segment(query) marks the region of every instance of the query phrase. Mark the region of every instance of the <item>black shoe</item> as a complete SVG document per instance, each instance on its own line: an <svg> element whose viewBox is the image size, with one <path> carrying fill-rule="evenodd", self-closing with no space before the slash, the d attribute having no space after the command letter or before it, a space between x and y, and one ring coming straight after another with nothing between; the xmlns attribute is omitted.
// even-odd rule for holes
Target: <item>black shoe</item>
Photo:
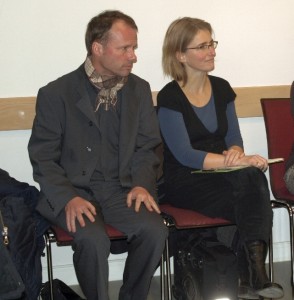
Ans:
<svg viewBox="0 0 294 300"><path fill-rule="evenodd" d="M263 288L256 290L256 293L262 297L272 299L278 299L283 297L284 295L283 289L279 284L275 283L267 282L269 283L264 284Z"/></svg>

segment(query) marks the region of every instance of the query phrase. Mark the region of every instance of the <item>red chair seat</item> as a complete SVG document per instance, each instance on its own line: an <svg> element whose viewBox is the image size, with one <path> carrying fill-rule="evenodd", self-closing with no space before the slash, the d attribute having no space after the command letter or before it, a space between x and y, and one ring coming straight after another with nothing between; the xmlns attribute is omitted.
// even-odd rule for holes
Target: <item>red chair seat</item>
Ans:
<svg viewBox="0 0 294 300"><path fill-rule="evenodd" d="M286 200L291 202L292 200L293 202L293 206L294 204L294 195L290 193L288 189L285 187L283 187L275 191L274 196L277 199L282 200L286 199Z"/></svg>
<svg viewBox="0 0 294 300"><path fill-rule="evenodd" d="M174 222L174 226L178 229L186 229L198 227L209 227L227 225L231 224L231 222L221 218L212 218L204 215L195 211L187 209L177 208L169 204L161 204L160 207L161 211L168 215L172 217Z"/></svg>
<svg viewBox="0 0 294 300"><path fill-rule="evenodd" d="M73 237L67 232L61 228L56 226L51 226L51 229L53 233L56 240L57 245L60 246L66 246L71 244L73 239ZM110 225L106 225L106 230L108 235L111 240L117 239L121 239L126 238L125 234L116 229Z"/></svg>

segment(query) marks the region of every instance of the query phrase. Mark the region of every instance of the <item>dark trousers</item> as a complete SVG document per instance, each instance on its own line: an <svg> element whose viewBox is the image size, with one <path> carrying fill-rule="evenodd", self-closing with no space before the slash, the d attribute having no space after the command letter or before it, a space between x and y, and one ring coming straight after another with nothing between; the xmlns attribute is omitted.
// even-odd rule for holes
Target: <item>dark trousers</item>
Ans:
<svg viewBox="0 0 294 300"><path fill-rule="evenodd" d="M82 290L88 300L108 300L108 277L109 273L107 260L110 253L110 242L104 228L104 223L110 224L127 235L127 247L128 255L126 261L123 277L123 284L120 290L119 300L143 300L147 298L151 280L158 265L163 251L168 232L167 228L164 224L161 216L154 212L148 212L143 205L139 212L135 212L134 207L128 208L126 205L126 199L127 191L110 183L106 183L92 187L92 191L97 202L93 203L96 207L97 214L94 223L87 221L84 229L77 225L77 232L73 234L74 240L73 245L74 255L73 257L76 274ZM64 211L58 218L52 221L66 230L65 215Z"/></svg>
<svg viewBox="0 0 294 300"><path fill-rule="evenodd" d="M254 167L250 167L226 173L201 173L189 174L180 178L177 182L167 183L167 201L178 207L192 209L196 210L208 216L215 217L222 217L236 224L239 231L240 237L242 243L255 240L262 240L268 243L271 231L273 214L270 202L270 195L267 180L263 172Z"/></svg>

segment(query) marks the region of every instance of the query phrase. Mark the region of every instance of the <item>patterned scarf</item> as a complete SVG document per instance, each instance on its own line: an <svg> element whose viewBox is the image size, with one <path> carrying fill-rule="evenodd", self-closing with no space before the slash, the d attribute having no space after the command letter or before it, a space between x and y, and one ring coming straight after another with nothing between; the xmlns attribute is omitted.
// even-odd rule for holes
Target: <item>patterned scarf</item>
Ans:
<svg viewBox="0 0 294 300"><path fill-rule="evenodd" d="M90 81L94 86L100 90L97 96L95 108L95 112L97 112L101 104L104 105L104 109L107 111L110 107L111 104L114 108L117 102L117 93L124 85L127 81L128 77L115 76L99 75L95 69L91 61L89 55L86 59L84 66L86 73Z"/></svg>

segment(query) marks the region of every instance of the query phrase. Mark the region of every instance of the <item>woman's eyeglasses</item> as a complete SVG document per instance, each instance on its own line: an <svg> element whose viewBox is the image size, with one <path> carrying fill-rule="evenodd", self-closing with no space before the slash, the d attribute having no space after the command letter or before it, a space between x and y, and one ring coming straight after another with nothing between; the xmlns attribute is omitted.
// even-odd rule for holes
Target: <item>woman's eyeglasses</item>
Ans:
<svg viewBox="0 0 294 300"><path fill-rule="evenodd" d="M190 47L184 49L186 50L191 50L189 49L200 51L206 51L211 48L216 49L218 44L218 41L211 41L211 42L206 44L202 44L198 46L194 47Z"/></svg>

